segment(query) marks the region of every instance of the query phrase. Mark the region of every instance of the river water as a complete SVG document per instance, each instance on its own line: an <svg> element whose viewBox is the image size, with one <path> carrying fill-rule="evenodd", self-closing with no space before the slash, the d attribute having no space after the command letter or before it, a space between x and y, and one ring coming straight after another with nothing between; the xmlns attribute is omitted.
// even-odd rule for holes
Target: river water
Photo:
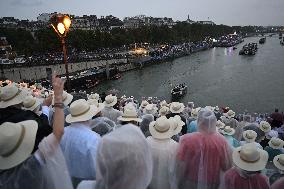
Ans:
<svg viewBox="0 0 284 189"><path fill-rule="evenodd" d="M246 38L244 43L239 44L237 51L230 48L215 48L205 51L200 52L184 57L176 59L170 62L166 62L146 67L140 70L133 70L122 74L122 79L107 81L94 88L94 92L102 92L111 89L118 89L121 95L131 96L132 95L139 99L144 96L155 96L170 101L171 97L170 92L171 86L180 83L186 83L188 87L188 94L181 99L182 102L194 101L196 106L216 105L223 106L227 106L240 113L247 109L250 112L271 112L277 107L284 112L284 47L280 45L278 37L268 37L264 45L258 45L259 49L255 56L241 56L237 54L245 43L254 42L258 42L259 38Z"/></svg>

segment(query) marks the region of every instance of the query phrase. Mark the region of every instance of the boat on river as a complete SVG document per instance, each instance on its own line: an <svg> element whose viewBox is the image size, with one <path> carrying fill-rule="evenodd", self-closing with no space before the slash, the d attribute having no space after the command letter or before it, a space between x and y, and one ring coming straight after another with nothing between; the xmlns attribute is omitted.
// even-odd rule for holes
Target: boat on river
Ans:
<svg viewBox="0 0 284 189"><path fill-rule="evenodd" d="M264 44L266 41L266 37L264 37L259 40L259 44Z"/></svg>
<svg viewBox="0 0 284 189"><path fill-rule="evenodd" d="M244 45L242 49L240 50L239 55L255 55L258 49L257 44L258 43L250 43L245 45Z"/></svg>
<svg viewBox="0 0 284 189"><path fill-rule="evenodd" d="M171 92L172 100L177 100L182 97L187 93L187 84L186 86L183 82L183 84L179 84L173 87L175 88L171 89Z"/></svg>

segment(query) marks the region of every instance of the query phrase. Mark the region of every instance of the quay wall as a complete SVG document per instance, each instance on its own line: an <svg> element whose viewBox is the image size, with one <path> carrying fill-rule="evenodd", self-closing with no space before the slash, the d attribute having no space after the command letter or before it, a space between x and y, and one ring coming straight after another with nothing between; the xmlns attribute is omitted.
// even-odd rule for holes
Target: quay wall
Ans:
<svg viewBox="0 0 284 189"><path fill-rule="evenodd" d="M33 79L40 79L47 78L47 77L49 73L53 73L53 71L57 71L57 74L61 75L65 74L65 65L63 64L55 64L53 65L41 65L33 66L21 65L20 67L11 65L1 65L0 78L6 78L10 80L12 80L16 82L26 79L28 80ZM97 67L105 67L107 63L110 65L118 63L122 63L126 64L127 63L127 59L112 59L110 60L102 60L86 62L74 63L68 63L68 67L69 73L80 71Z"/></svg>

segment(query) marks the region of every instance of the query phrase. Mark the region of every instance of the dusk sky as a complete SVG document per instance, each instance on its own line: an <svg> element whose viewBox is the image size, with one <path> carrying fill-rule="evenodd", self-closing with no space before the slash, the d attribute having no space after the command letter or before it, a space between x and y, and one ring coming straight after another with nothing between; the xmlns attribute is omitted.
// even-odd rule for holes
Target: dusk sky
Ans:
<svg viewBox="0 0 284 189"><path fill-rule="evenodd" d="M9 16L13 16L20 19L25 19L36 20L36 17L41 13L59 12L72 14L80 16L84 14L94 14L98 16L112 15L122 19L127 16L133 16L143 14L156 17L171 17L175 20L186 20L188 13L192 20L208 20L208 17L217 24L236 25L284 25L284 0L142 0L138 1L128 0L45 0L0 0L0 17Z"/></svg>

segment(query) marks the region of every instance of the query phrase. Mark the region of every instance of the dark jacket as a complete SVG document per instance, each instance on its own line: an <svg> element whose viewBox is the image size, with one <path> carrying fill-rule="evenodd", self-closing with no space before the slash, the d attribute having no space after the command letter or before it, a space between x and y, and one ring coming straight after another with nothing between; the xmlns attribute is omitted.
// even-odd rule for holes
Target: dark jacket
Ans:
<svg viewBox="0 0 284 189"><path fill-rule="evenodd" d="M0 124L4 123L5 122L10 122L15 123L28 120L35 120L38 124L38 130L36 136L35 144L34 147L33 152L37 150L38 149L38 145L42 139L52 133L52 127L49 126L48 120L47 116L43 114L39 116L35 113L31 111L27 111L13 107L6 107L8 108L0 109Z"/></svg>

